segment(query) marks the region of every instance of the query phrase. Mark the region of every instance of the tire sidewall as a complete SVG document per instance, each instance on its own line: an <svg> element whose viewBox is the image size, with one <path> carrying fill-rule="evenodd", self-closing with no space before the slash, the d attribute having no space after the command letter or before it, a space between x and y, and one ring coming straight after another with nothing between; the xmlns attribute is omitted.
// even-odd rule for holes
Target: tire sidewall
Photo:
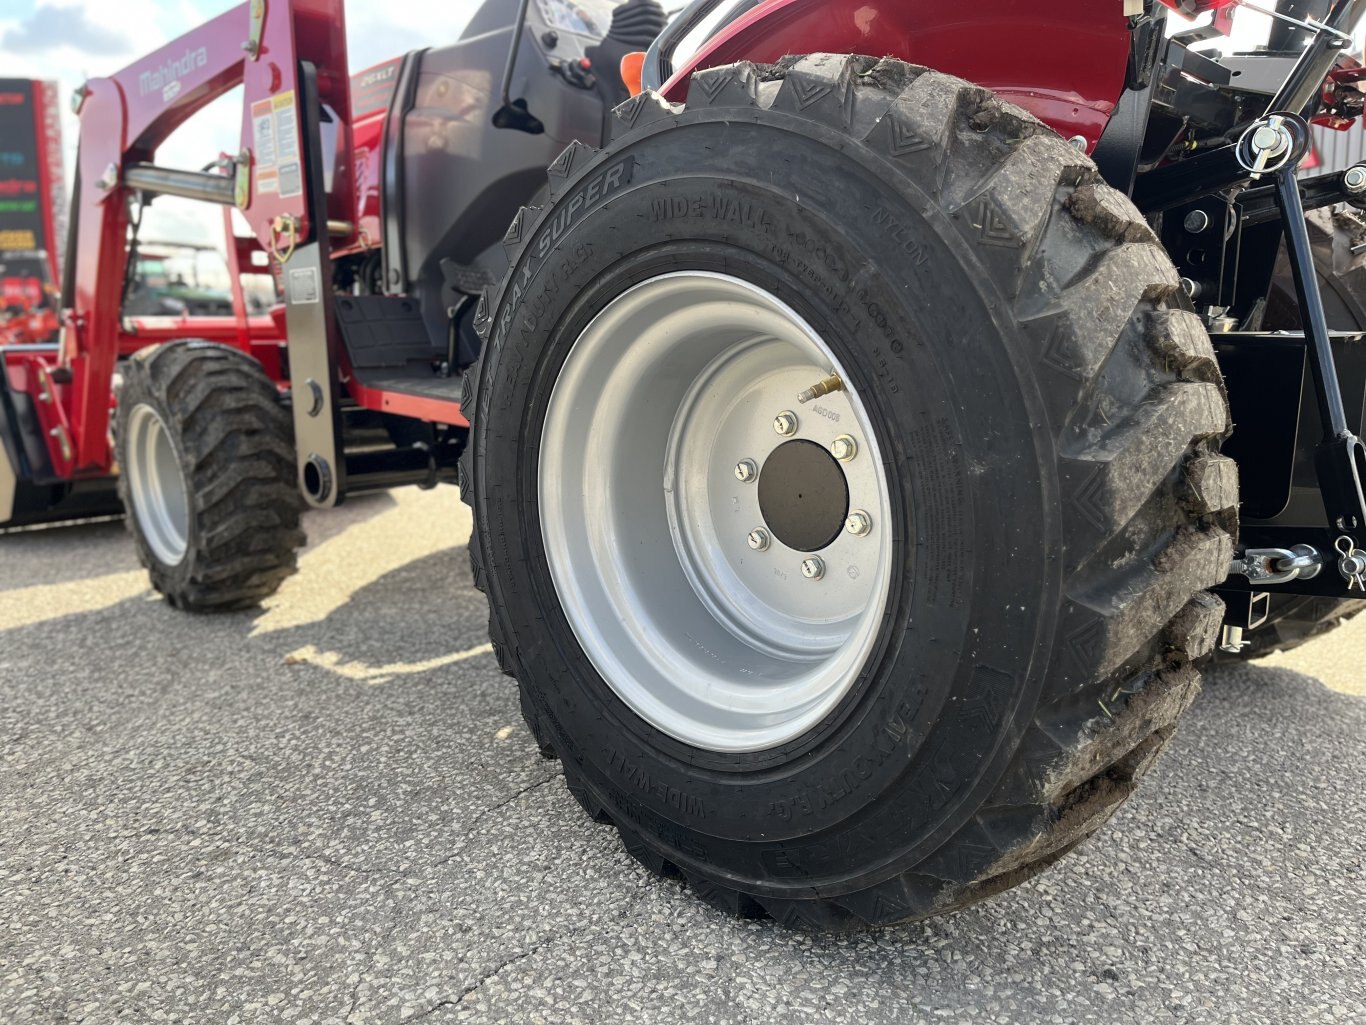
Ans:
<svg viewBox="0 0 1366 1025"><path fill-rule="evenodd" d="M1061 536L1053 453L1023 337L993 279L968 207L948 215L905 175L814 122L772 113L752 124L726 123L705 111L674 118L667 139L644 134L583 170L529 234L492 319L475 419L477 513L494 595L533 704L559 749L618 820L651 835L678 864L704 864L710 875L744 880L749 890L786 893L836 878L851 889L919 860L959 828L1001 776L1036 701L1056 623L1059 568L1043 556ZM546 568L537 490L540 432L553 383L575 339L599 309L634 284L671 269L692 269L698 262L770 289L808 321L848 370L875 426L892 488L897 534L892 593L876 652L848 698L805 737L769 751L725 758L682 745L652 729L623 704L593 669L572 634ZM774 159L799 167L799 196L767 182ZM728 179L707 176L705 153L726 146ZM516 467L500 474L517 486L488 487L489 466ZM602 179L621 167L619 187L603 198ZM885 268L913 268L905 280L889 280ZM851 851L863 877L850 878Z"/></svg>

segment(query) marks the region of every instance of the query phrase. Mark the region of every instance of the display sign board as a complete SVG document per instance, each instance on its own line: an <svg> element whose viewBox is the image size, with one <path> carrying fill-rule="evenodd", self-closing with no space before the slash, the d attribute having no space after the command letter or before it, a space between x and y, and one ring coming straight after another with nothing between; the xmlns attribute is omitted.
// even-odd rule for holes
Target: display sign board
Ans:
<svg viewBox="0 0 1366 1025"><path fill-rule="evenodd" d="M60 278L61 249L65 240L66 200L63 170L60 118L56 83L23 79L0 79L0 254L17 250L46 252L53 281Z"/></svg>

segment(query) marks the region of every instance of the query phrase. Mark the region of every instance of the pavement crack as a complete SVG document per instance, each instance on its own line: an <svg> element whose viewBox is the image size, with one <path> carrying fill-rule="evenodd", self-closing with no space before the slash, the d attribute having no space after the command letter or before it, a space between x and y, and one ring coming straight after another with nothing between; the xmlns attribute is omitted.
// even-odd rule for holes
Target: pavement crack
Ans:
<svg viewBox="0 0 1366 1025"><path fill-rule="evenodd" d="M481 810L468 824L457 839L461 841L455 849L432 864L433 868L446 865L464 850L469 840L482 822L491 815L503 809L521 797L563 777L560 771L549 776L535 781L521 788L509 796Z"/></svg>
<svg viewBox="0 0 1366 1025"><path fill-rule="evenodd" d="M307 861L316 862L346 871L368 876L383 875L402 876L403 873L393 869L376 869L344 861L325 855L292 848L283 849L253 845L239 841L235 845L243 850L292 861Z"/></svg>
<svg viewBox="0 0 1366 1025"><path fill-rule="evenodd" d="M350 1023L359 1006L361 989L375 969L378 957L398 929L400 915L399 908L395 904L389 924L379 939L370 949L366 965L358 974L350 993L348 1009L342 1019L343 1023ZM395 880L391 886L396 886L400 880Z"/></svg>
<svg viewBox="0 0 1366 1025"><path fill-rule="evenodd" d="M560 938L560 934L551 934L534 943L529 949L516 953L497 964L494 968L463 988L455 998L442 999L410 1020L421 1020L444 1008L461 1006L484 986L508 969L530 958Z"/></svg>

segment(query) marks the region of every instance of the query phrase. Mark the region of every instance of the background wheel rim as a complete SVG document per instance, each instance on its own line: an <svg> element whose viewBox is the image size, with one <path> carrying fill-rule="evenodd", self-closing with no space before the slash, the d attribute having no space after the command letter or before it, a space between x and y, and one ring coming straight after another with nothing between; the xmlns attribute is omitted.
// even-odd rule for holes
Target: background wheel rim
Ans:
<svg viewBox="0 0 1366 1025"><path fill-rule="evenodd" d="M890 492L875 432L860 398L847 388L803 406L797 394L834 372L850 381L834 355L804 319L774 295L737 277L684 271L643 281L609 303L577 338L552 391L542 432L539 465L540 515L550 574L571 628L591 663L621 700L655 728L693 747L726 752L765 750L793 740L814 727L851 691L876 646L892 579L893 543ZM775 530L763 510L781 521L774 493L820 512L829 543L799 549L793 529ZM801 489L803 479L829 482L832 464L845 479L848 503L835 522L828 491L807 496ZM854 440L855 455L836 461L831 451L840 437ZM786 462L812 471L792 478L772 455L786 445ZM787 411L798 421L791 434L780 433L774 419ZM803 562L814 557L824 564L818 578L803 575ZM737 465L752 460L758 477L743 481ZM766 546L756 551L749 534L757 528L767 532ZM855 511L865 515L865 523L846 524Z"/></svg>
<svg viewBox="0 0 1366 1025"><path fill-rule="evenodd" d="M177 565L183 560L188 549L189 527L189 494L178 453L166 425L155 409L146 404L139 404L129 413L124 471L128 478L128 489L140 533L156 558L166 565Z"/></svg>

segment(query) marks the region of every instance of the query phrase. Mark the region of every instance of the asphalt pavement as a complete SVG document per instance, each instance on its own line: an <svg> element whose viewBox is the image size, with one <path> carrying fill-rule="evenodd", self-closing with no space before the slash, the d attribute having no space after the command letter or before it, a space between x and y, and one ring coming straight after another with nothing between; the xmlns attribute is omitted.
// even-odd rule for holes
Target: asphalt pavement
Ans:
<svg viewBox="0 0 1366 1025"><path fill-rule="evenodd" d="M470 524L452 489L375 498L311 518L301 571L263 611L204 618L177 613L149 593L122 525L116 521L0 536L0 1023L182 1022L221 1025L423 1022L741 1023L1088 1022L1366 1023L1366 656L1366 620L1269 664L1213 670L1166 757L1108 829L1034 882L952 917L851 938L824 938L727 918L695 901L679 883L653 879L623 852L610 829L588 822L564 787L557 763L540 760L520 721L514 684L498 673L486 644L484 600L471 586L464 548Z"/></svg>

